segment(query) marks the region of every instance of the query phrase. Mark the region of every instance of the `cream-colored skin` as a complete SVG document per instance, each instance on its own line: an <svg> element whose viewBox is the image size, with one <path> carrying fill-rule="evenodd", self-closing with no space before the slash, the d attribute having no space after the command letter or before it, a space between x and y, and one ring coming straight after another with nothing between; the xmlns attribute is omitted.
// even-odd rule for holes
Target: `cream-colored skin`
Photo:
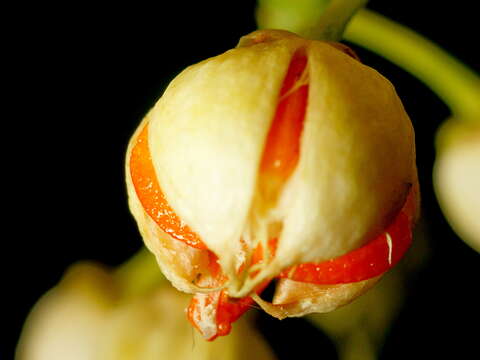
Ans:
<svg viewBox="0 0 480 360"><path fill-rule="evenodd" d="M411 186L417 187L414 134L411 123L391 83L377 72L325 42L307 41L287 31L256 31L242 39L238 47L188 68L175 78L141 125L148 123L150 152L160 186L171 206L181 219L192 228L218 257L223 271L228 277L225 287L232 298L249 295L258 284L277 275L283 269L296 264L321 261L341 255L361 246L383 231L401 207ZM278 101L279 92L293 54L300 48L305 49L308 62L306 71L309 93L298 164L284 186L276 203L263 212L257 202L259 166ZM129 155L136 138L134 134L127 155L127 183L131 208L147 245L156 255L161 268L176 287L188 292L208 291L193 284L186 264L178 266L171 251L166 249L165 235L142 209L132 184L129 168ZM239 266L248 259L259 242L265 245L272 234L268 231L272 224L277 225L278 245L275 256L250 270L261 270L252 278L248 272L238 273ZM366 286L355 284L348 299L358 295ZM190 249L188 256L193 259L200 250ZM305 307L289 316L306 312ZM186 244L176 245L187 250ZM240 239L248 245L246 251ZM347 301L332 301L341 305ZM330 310L336 306L324 306Z"/></svg>

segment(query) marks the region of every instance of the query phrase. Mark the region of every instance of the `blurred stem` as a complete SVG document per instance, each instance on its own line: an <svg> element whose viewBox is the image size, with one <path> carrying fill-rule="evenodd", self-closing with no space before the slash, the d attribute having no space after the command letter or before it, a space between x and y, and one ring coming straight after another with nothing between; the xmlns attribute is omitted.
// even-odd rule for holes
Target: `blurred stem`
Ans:
<svg viewBox="0 0 480 360"><path fill-rule="evenodd" d="M441 48L429 40L415 32L385 17L371 11L363 9L349 22L343 38L364 47L384 57L413 75L423 82L448 105L457 119L480 121L480 78L471 70Z"/></svg>
<svg viewBox="0 0 480 360"><path fill-rule="evenodd" d="M127 297L134 296L150 291L159 285L164 279L153 254L144 247L131 258L117 268L114 273L115 280L122 287L122 296Z"/></svg>
<svg viewBox="0 0 480 360"><path fill-rule="evenodd" d="M368 0L330 0L328 5L318 20L315 26L310 29L305 30L305 34L307 37L324 40L333 41L338 41L342 38L345 28L352 17L359 9L367 4Z"/></svg>

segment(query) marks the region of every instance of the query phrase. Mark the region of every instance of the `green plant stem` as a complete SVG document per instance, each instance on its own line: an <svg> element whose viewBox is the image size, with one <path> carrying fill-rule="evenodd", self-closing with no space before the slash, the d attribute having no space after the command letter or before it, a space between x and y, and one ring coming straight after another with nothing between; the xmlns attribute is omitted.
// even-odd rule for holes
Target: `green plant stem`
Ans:
<svg viewBox="0 0 480 360"><path fill-rule="evenodd" d="M354 14L368 2L368 0L331 0L323 13L318 20L315 26L309 29L305 29L304 33L307 37L331 41L338 41L342 38L345 28Z"/></svg>
<svg viewBox="0 0 480 360"><path fill-rule="evenodd" d="M385 17L365 9L361 9L349 23L344 34L345 39L368 49L384 57L413 75L423 82L447 104L456 118L469 121L480 121L480 78L471 70L441 48L429 40L415 32Z"/></svg>

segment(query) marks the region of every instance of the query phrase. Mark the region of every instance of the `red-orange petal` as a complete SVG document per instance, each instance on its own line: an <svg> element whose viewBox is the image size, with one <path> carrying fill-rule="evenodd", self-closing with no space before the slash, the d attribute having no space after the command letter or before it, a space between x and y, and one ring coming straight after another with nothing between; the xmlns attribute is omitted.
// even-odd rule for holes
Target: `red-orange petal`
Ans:
<svg viewBox="0 0 480 360"><path fill-rule="evenodd" d="M148 122L142 130L137 139L131 153L130 164L130 171L133 184L138 198L144 209L151 218L157 223L160 228L175 239L182 241L191 246L200 249L207 249L206 245L202 242L199 236L187 225L183 223L170 206L159 186L151 158L148 143Z"/></svg>
<svg viewBox="0 0 480 360"><path fill-rule="evenodd" d="M382 274L394 266L403 256L410 246L412 241L411 218L412 205L414 193L411 191L403 208L385 231L385 232L365 245L342 256L318 263L305 263L287 269L281 272L279 278L288 278L296 281L319 284L335 284L356 282L368 279Z"/></svg>

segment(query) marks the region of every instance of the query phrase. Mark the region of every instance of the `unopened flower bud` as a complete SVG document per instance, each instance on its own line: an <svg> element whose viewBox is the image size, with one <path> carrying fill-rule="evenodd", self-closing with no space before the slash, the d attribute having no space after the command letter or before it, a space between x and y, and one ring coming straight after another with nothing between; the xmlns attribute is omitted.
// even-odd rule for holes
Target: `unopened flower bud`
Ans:
<svg viewBox="0 0 480 360"><path fill-rule="evenodd" d="M418 198L418 186L415 162L414 134L411 123L392 85L376 71L362 64L345 46L325 42L306 40L287 31L256 31L242 38L238 47L188 68L175 78L133 136L127 154L127 181L130 205L146 244L156 256L162 270L178 289L192 293L205 293L204 298L198 298L197 305L206 311L191 316L199 323L215 321L215 311L208 312L205 304L222 302L222 296L207 295L213 291L222 291L235 298L254 296L273 278L281 276L282 299L289 299L293 284L303 281L315 289L296 290L295 301L300 301L301 293L320 298L326 311L348 302L373 284L373 280L400 259L409 244L410 229ZM345 289L336 291L327 302L326 291L317 291L316 285L344 283ZM307 313L306 302L303 309L292 310L286 316ZM376 246L360 250L374 239L382 237ZM330 266L319 264L346 256ZM214 338L215 332L205 330L207 338ZM396 237L402 238L402 245L397 247ZM365 264L366 259L373 259L373 265Z"/></svg>
<svg viewBox="0 0 480 360"><path fill-rule="evenodd" d="M434 171L434 182L436 193L443 211L449 222L458 235L473 248L480 252L480 223L477 215L480 210L480 126L474 123L462 122L457 119L450 119L443 124L437 136L437 154Z"/></svg>

